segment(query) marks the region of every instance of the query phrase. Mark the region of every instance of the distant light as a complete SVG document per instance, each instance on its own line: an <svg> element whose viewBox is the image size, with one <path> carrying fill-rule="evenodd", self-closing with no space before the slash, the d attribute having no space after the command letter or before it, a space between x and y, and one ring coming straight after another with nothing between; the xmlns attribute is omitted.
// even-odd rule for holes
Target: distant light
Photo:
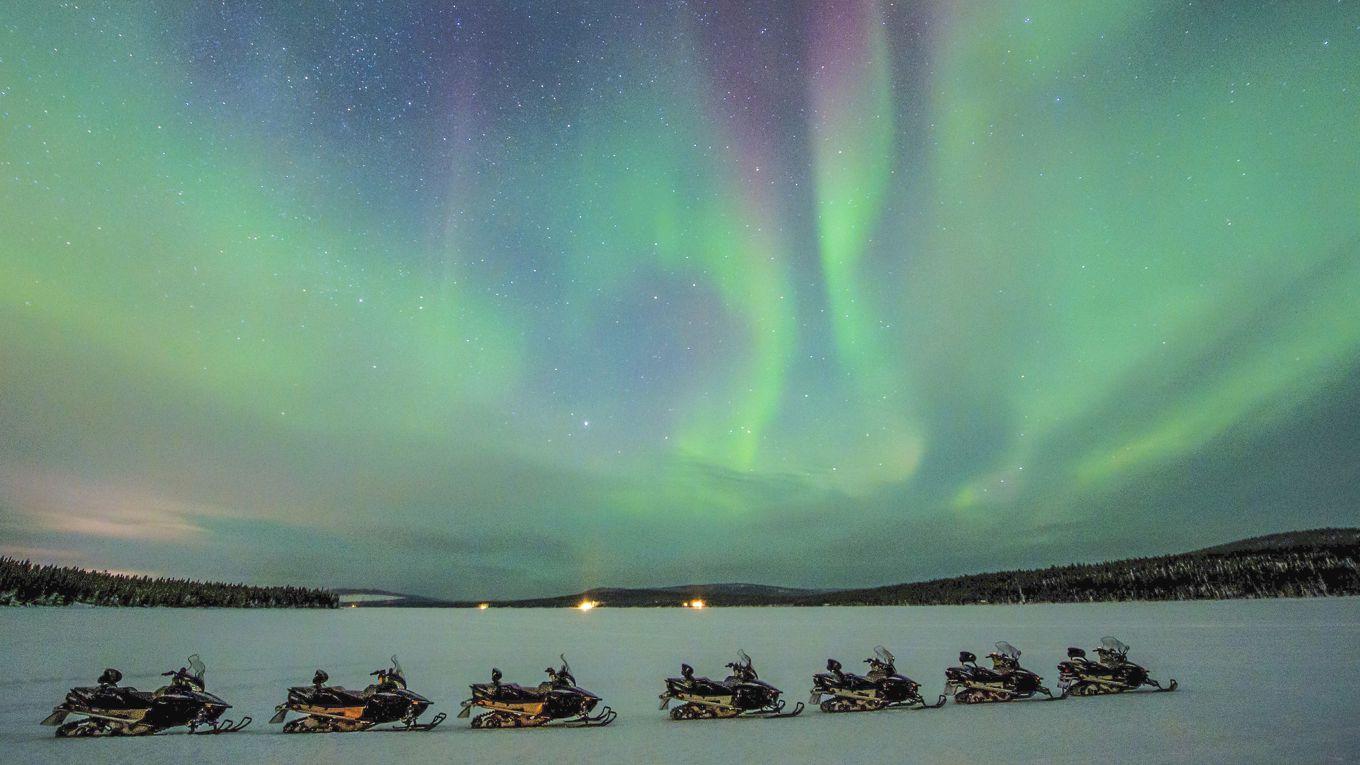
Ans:
<svg viewBox="0 0 1360 765"><path fill-rule="evenodd" d="M706 604L702 599L694 599L687 604L688 607L692 609L703 609Z"/></svg>
<svg viewBox="0 0 1360 765"><path fill-rule="evenodd" d="M591 600L584 600L576 606L582 612L591 610L599 604L595 601Z"/></svg>
<svg viewBox="0 0 1360 765"><path fill-rule="evenodd" d="M356 608L358 607L358 603L352 603L348 606L351 608Z"/></svg>
<svg viewBox="0 0 1360 765"><path fill-rule="evenodd" d="M480 610L487 610L489 607L489 603L488 603L482 602L484 603L481 603L476 607Z"/></svg>

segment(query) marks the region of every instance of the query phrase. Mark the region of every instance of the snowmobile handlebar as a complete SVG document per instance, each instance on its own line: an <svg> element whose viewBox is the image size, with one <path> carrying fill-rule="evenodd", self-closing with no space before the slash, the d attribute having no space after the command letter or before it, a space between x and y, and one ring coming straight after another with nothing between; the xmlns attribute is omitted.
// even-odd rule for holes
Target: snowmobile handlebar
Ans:
<svg viewBox="0 0 1360 765"><path fill-rule="evenodd" d="M758 679L758 675L750 662L732 662L724 665L732 671L733 676L746 680L751 680Z"/></svg>
<svg viewBox="0 0 1360 765"><path fill-rule="evenodd" d="M567 668L557 669L550 667L544 670L555 684L568 687L575 685L576 680L570 671Z"/></svg>

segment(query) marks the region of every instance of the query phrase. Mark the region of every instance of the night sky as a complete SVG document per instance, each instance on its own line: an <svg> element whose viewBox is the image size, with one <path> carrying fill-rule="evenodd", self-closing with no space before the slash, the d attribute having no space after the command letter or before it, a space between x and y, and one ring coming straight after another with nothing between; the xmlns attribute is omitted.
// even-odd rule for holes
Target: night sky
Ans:
<svg viewBox="0 0 1360 765"><path fill-rule="evenodd" d="M441 596L525 596L611 586L727 581L833 587L1189 549L1247 535L1360 521L1360 6L1353 2L607 2L497 3L33 2L0 13L0 554L118 570L275 583L381 587Z"/></svg>

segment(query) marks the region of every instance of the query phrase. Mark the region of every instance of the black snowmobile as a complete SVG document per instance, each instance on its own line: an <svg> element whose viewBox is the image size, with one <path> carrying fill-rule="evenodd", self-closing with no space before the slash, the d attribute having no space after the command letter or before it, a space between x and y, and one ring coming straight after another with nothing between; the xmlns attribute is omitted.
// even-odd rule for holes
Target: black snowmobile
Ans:
<svg viewBox="0 0 1360 765"><path fill-rule="evenodd" d="M1032 671L1022 668L1019 663L1020 651L1005 641L994 644L997 650L988 654L993 663L992 669L977 666L975 655L964 650L959 656L960 666L946 669L946 692L953 690L955 703L1004 702L1019 699L1027 699L1039 692L1050 698L1055 698L1051 691L1042 685L1042 678Z"/></svg>
<svg viewBox="0 0 1360 765"><path fill-rule="evenodd" d="M1171 679L1165 687L1149 677L1146 669L1126 659L1129 647L1114 637L1105 636L1101 641L1101 646L1095 649L1099 658L1096 662L1086 658L1086 653L1082 648L1072 647L1067 648L1068 660L1058 664L1059 676L1058 688L1063 695L1086 696L1109 694L1135 690L1143 686L1149 686L1161 691L1174 691L1178 686L1177 680Z"/></svg>
<svg viewBox="0 0 1360 765"><path fill-rule="evenodd" d="M168 684L151 693L117 685L123 674L114 668L105 669L97 681L97 686L72 688L63 700L41 724L56 727L57 737L73 737L154 734L173 727L187 726L192 734L237 732L251 723L251 717L244 717L238 722L219 719L231 705L205 689L205 666L196 653L188 658L188 666L162 674L171 678ZM64 722L72 714L82 719Z"/></svg>
<svg viewBox="0 0 1360 765"><path fill-rule="evenodd" d="M681 664L682 677L666 679L666 691L659 695L661 709L665 709L673 699L684 703L670 711L671 718L675 720L726 718L741 716L772 718L793 717L801 713L805 707L800 701L792 711L784 712L785 702L779 699L782 691L758 678L751 659L744 651L738 651L738 661L726 665L733 673L721 682L702 677L695 677L693 668L687 664Z"/></svg>
<svg viewBox="0 0 1360 765"><path fill-rule="evenodd" d="M311 686L290 687L286 702L277 706L275 715L269 720L271 724L283 723L290 711L304 715L286 723L283 729L284 733L362 731L387 723L400 723L399 727L384 729L399 731L427 731L439 725L447 716L442 712L426 723L418 723L417 719L431 704L430 700L409 690L401 666L394 655L391 668L376 670L370 674L377 679L361 691L349 690L339 686L325 686L330 676L323 670L317 669Z"/></svg>
<svg viewBox="0 0 1360 765"><path fill-rule="evenodd" d="M558 720L562 721L558 727L600 727L610 724L616 717L616 713L606 705L598 715L590 714L601 701L601 697L577 685L565 656L560 655L562 663L559 669L545 668L548 680L531 689L514 683L502 683L502 672L493 667L491 683L471 684L472 698L463 701L458 718L468 718L474 706L490 710L472 719L471 725L475 728L539 727Z"/></svg>
<svg viewBox="0 0 1360 765"><path fill-rule="evenodd" d="M871 667L866 676L844 672L841 663L834 659L827 659L827 673L815 673L809 703L819 704L823 712L870 711L891 708L912 708L923 709L938 708L944 705L947 696L941 694L936 704L927 704L920 693L920 685L906 676L897 673L892 653L882 646L875 646L875 656L863 660ZM822 696L830 697L823 701Z"/></svg>

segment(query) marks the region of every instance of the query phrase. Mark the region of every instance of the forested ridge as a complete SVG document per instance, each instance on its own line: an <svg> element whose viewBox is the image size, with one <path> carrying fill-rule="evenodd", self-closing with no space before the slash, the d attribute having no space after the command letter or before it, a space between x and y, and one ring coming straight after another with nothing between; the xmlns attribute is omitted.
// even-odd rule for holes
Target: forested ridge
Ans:
<svg viewBox="0 0 1360 765"><path fill-rule="evenodd" d="M588 600L615 607L675 607L693 598L702 598L708 606L937 605L1189 600L1360 595L1360 528L1327 528L1257 537L1190 552L1096 563L1060 565L1041 569L984 573L860 589L820 591L760 587L755 585L696 585L659 589L598 588L560 597L491 602L496 607L567 607Z"/></svg>
<svg viewBox="0 0 1360 765"><path fill-rule="evenodd" d="M1074 564L1040 569L978 574L881 587L825 593L798 599L797 604L889 605L1223 599L1360 595L1360 529L1322 529L1256 538L1187 553L1090 564Z"/></svg>
<svg viewBox="0 0 1360 765"><path fill-rule="evenodd" d="M109 573L71 567L39 564L0 556L0 605L59 605L84 604L100 606L222 607L233 608L336 608L339 604L338 596L325 590L286 586L267 587Z"/></svg>

